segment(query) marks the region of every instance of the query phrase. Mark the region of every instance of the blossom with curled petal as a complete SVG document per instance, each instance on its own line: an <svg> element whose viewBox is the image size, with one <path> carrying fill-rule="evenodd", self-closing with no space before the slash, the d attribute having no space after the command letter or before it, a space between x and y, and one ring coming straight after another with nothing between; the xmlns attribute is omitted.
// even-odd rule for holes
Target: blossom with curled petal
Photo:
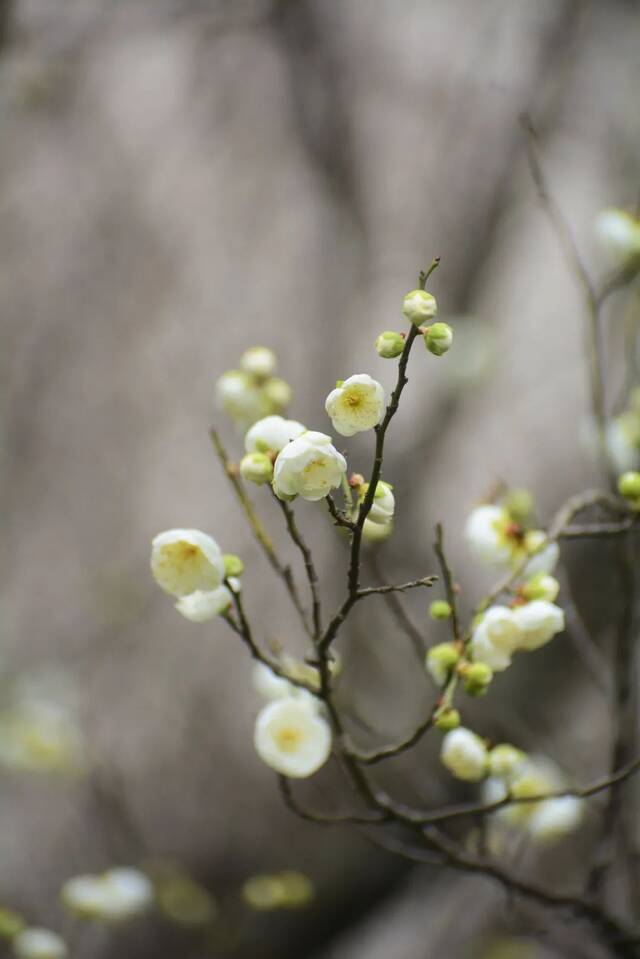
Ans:
<svg viewBox="0 0 640 959"><path fill-rule="evenodd" d="M274 466L273 490L280 499L291 499L298 495L309 501L316 501L326 497L332 489L340 486L347 470L346 460L334 447L329 436L320 432L308 431L289 443L278 453Z"/></svg>
<svg viewBox="0 0 640 959"><path fill-rule="evenodd" d="M188 620L195 623L202 623L210 621L227 610L232 603L232 594L228 586L222 585L211 591L198 590L179 599L175 605L176 609Z"/></svg>
<svg viewBox="0 0 640 959"><path fill-rule="evenodd" d="M289 420L277 415L271 415L259 420L250 427L245 436L245 449L247 453L256 453L278 452L291 441L300 436L307 429L302 424L294 420Z"/></svg>
<svg viewBox="0 0 640 959"><path fill-rule="evenodd" d="M565 627L564 611L552 602L540 599L529 602L514 609L513 616L520 630L520 637L518 641L518 649L533 651L548 643L555 635L563 631Z"/></svg>
<svg viewBox="0 0 640 959"><path fill-rule="evenodd" d="M468 728L459 727L445 734L442 743L440 757L443 764L456 778L470 782L476 782L486 777L488 766L488 752L485 742Z"/></svg>
<svg viewBox="0 0 640 959"><path fill-rule="evenodd" d="M326 400L325 407L335 430L343 436L351 436L358 432L369 430L378 425L384 416L385 404L385 394L382 385L367 374L356 374L351 376L331 391Z"/></svg>
<svg viewBox="0 0 640 959"><path fill-rule="evenodd" d="M182 597L199 590L208 591L215 590L222 584L225 573L223 555L216 541L210 536L198 530L190 529L172 529L159 534L152 540L151 569L155 580L164 591L175 596Z"/></svg>
<svg viewBox="0 0 640 959"><path fill-rule="evenodd" d="M257 716L254 735L254 744L259 757L269 766L280 774L294 778L305 778L313 774L327 762L331 749L331 733L328 721L305 699L287 697L272 701L263 708Z"/></svg>

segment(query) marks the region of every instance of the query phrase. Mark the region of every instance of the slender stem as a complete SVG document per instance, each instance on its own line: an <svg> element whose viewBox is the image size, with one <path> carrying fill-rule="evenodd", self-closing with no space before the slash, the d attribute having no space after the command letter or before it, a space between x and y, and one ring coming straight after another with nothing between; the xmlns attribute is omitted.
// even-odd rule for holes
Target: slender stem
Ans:
<svg viewBox="0 0 640 959"><path fill-rule="evenodd" d="M329 494L326 498L329 511L335 522L335 525L346 528L352 531L356 529L356 524L348 518L343 512L339 510L332 496Z"/></svg>
<svg viewBox="0 0 640 959"><path fill-rule="evenodd" d="M307 578L310 590L312 605L312 625L314 642L318 642L322 631L321 618L321 606L318 585L318 578L310 548L306 543L297 525L293 510L290 504L280 499L273 493L274 498L283 512L290 537L302 554Z"/></svg>
<svg viewBox="0 0 640 959"><path fill-rule="evenodd" d="M444 548L444 537L442 524L438 523L435 528L436 536L436 540L434 544L434 550L438 559L440 566L444 583L447 600L451 608L451 626L454 640L461 640L461 634L458 610L457 596L457 592L452 571L447 560Z"/></svg>

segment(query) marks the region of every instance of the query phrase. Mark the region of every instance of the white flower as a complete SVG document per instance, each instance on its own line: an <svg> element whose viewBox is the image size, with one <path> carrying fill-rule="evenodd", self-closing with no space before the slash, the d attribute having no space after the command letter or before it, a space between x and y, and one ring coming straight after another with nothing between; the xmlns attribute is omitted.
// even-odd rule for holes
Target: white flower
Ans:
<svg viewBox="0 0 640 959"><path fill-rule="evenodd" d="M367 517L372 523L385 525L390 523L394 515L395 505L395 501L391 485L385 482L379 481L376 486L373 503ZM364 499L369 484L364 484L362 498Z"/></svg>
<svg viewBox="0 0 640 959"><path fill-rule="evenodd" d="M218 380L216 386L216 394L219 407L225 411L237 424L245 429L258 419L267 415L272 409L272 405L267 393L261 390L246 372L238 370L232 370L223 374Z"/></svg>
<svg viewBox="0 0 640 959"><path fill-rule="evenodd" d="M363 524L362 537L364 542L373 543L382 542L389 538L393 532L393 522L382 523L375 522L368 517Z"/></svg>
<svg viewBox="0 0 640 959"><path fill-rule="evenodd" d="M277 360L275 353L270 349L265 347L257 346L247 349L243 354L240 361L241 370L253 376L260 378L265 378L271 375L276 370Z"/></svg>
<svg viewBox="0 0 640 959"><path fill-rule="evenodd" d="M447 733L443 739L440 756L443 764L455 777L465 781L476 782L484 778L487 772L488 753L484 741L473 732L463 727L460 727Z"/></svg>
<svg viewBox="0 0 640 959"><path fill-rule="evenodd" d="M61 898L67 908L82 918L110 921L120 921L129 919L145 911L153 902L153 887L147 876L137 869L121 867L112 869L101 875L79 875L67 881L61 889Z"/></svg>
<svg viewBox="0 0 640 959"><path fill-rule="evenodd" d="M211 591L198 590L179 599L174 606L188 620L195 623L203 623L211 620L228 609L232 602L232 595L227 586L222 585Z"/></svg>
<svg viewBox="0 0 640 959"><path fill-rule="evenodd" d="M245 449L247 453L255 453L278 452L292 440L304 433L306 428L300 423L294 420L289 420L277 415L272 415L259 420L251 426L245 437Z"/></svg>
<svg viewBox="0 0 640 959"><path fill-rule="evenodd" d="M574 831L582 822L584 810L584 803L577 797L567 796L547 800L535 805L535 809L528 823L528 829L534 838L543 842L555 840Z"/></svg>
<svg viewBox="0 0 640 959"><path fill-rule="evenodd" d="M319 432L307 431L284 447L277 456L274 466L273 489L279 497L285 499L300 495L306 500L315 501L325 498L333 488L340 486L347 469L346 459L333 447L329 436Z"/></svg>
<svg viewBox="0 0 640 959"><path fill-rule="evenodd" d="M332 420L333 428L342 435L351 436L358 432L368 430L379 424L383 417L385 408L385 396L383 386L367 374L356 374L351 376L328 394L324 407Z"/></svg>
<svg viewBox="0 0 640 959"><path fill-rule="evenodd" d="M198 590L211 591L220 586L224 578L224 564L223 557L218 545L212 537L198 530L188 529L173 529L157 535L152 542L151 563L152 574L160 587L166 592L179 597L187 595Z"/></svg>
<svg viewBox="0 0 640 959"><path fill-rule="evenodd" d="M482 619L476 626L473 632L470 647L474 661L485 663L494 671L501 671L507 668L511 662L511 656L517 647L521 636L521 631L512 610L505 606L497 605L487 610Z"/></svg>
<svg viewBox="0 0 640 959"><path fill-rule="evenodd" d="M528 530L524 537L524 549L533 556L526 564L522 572L523 576L530 577L539 573L552 574L559 562L560 552L557 542L548 542L547 534L541 530Z"/></svg>
<svg viewBox="0 0 640 959"><path fill-rule="evenodd" d="M514 543L508 534L511 521L509 514L504 508L496 505L481 505L473 510L467 520L465 528L465 535L470 548L476 557L482 562L495 567L503 567L508 566L512 559L514 552Z"/></svg>
<svg viewBox="0 0 640 959"><path fill-rule="evenodd" d="M33 928L26 928L17 934L13 940L13 950L18 959L67 959L68 951L65 941L56 933L47 929Z"/></svg>
<svg viewBox="0 0 640 959"><path fill-rule="evenodd" d="M283 775L295 778L304 778L313 774L328 760L331 749L331 731L326 719L310 706L307 700L287 697L273 701L264 707L257 716L255 727L254 744L260 758L273 769Z"/></svg>
<svg viewBox="0 0 640 959"><path fill-rule="evenodd" d="M565 627L564 612L560 607L546 600L533 600L533 601L517 607L513 611L514 618L521 631L518 648L530 651L537 649L552 639L554 635L563 631Z"/></svg>
<svg viewBox="0 0 640 959"><path fill-rule="evenodd" d="M607 250L615 261L622 262L640 256L640 221L624 210L611 208L603 211L597 216L595 223L596 234L603 247Z"/></svg>

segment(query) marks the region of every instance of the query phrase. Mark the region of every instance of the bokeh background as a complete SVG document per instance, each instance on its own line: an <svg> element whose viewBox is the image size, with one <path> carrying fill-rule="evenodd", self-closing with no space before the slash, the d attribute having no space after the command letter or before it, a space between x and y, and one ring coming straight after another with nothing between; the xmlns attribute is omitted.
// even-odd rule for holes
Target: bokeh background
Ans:
<svg viewBox="0 0 640 959"><path fill-rule="evenodd" d="M379 558L397 581L434 571L433 523L443 519L464 598L472 602L489 580L473 568L461 539L464 515L499 480L535 489L541 518L596 478L581 436L588 403L580 293L564 264L527 169L518 116L532 114L546 170L591 269L601 271L591 223L602 206L635 202L640 155L640 11L633 0L0 0L0 280L2 460L2 687L6 705L26 681L75 709L91 772L82 776L39 775L4 765L0 793L0 897L39 923L67 929L56 895L62 881L75 873L159 859L180 863L217 900L217 919L205 929L184 929L158 916L113 932L75 932L75 955L358 959L598 955L569 928L561 953L546 945L539 923L490 885L413 867L372 849L361 835L299 823L281 806L273 776L252 752L252 722L258 707L246 654L222 623L198 627L180 619L150 579L147 556L152 535L171 526L199 526L246 560L245 596L264 638L303 648L286 601L246 528L209 443L208 428L217 421L232 452L242 441L214 406L214 381L252 344L272 346L295 393L290 413L313 428L327 429L323 400L336 379L364 370L391 386L393 365L377 357L372 344L379 330L400 327L400 300L435 254L443 258L431 286L456 333L456 347L442 362L417 350L403 407L392 432L384 476L397 487L397 531ZM583 780L602 771L608 726L606 702L567 636L494 684L497 693L473 709L483 732L552 754L573 775ZM360 611L342 637L345 694L385 743L409 730L433 695L410 646L381 606ZM305 911L252 913L239 892L248 875L276 869L301 869L316 884L316 901ZM426 804L467 794L438 768L434 743L426 742L380 775L398 794ZM328 605L340 597L343 547L319 510L302 505L299 518L314 540ZM607 613L588 600L594 555L585 546L567 549L579 606L606 652ZM539 860L524 849L521 865L569 883L580 849ZM307 789L316 806L349 803L339 781L327 772ZM420 595L407 602L430 642L442 638ZM352 467L367 472L371 437L344 442ZM264 516L276 536L280 518L264 496Z"/></svg>

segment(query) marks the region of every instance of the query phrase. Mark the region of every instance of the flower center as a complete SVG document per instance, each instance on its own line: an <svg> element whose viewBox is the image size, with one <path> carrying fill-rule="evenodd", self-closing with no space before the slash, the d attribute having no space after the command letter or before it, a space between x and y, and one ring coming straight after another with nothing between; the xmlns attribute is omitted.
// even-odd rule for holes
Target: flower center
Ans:
<svg viewBox="0 0 640 959"><path fill-rule="evenodd" d="M302 737L300 731L291 727L284 727L279 730L276 736L277 744L282 751L289 753L295 751Z"/></svg>

